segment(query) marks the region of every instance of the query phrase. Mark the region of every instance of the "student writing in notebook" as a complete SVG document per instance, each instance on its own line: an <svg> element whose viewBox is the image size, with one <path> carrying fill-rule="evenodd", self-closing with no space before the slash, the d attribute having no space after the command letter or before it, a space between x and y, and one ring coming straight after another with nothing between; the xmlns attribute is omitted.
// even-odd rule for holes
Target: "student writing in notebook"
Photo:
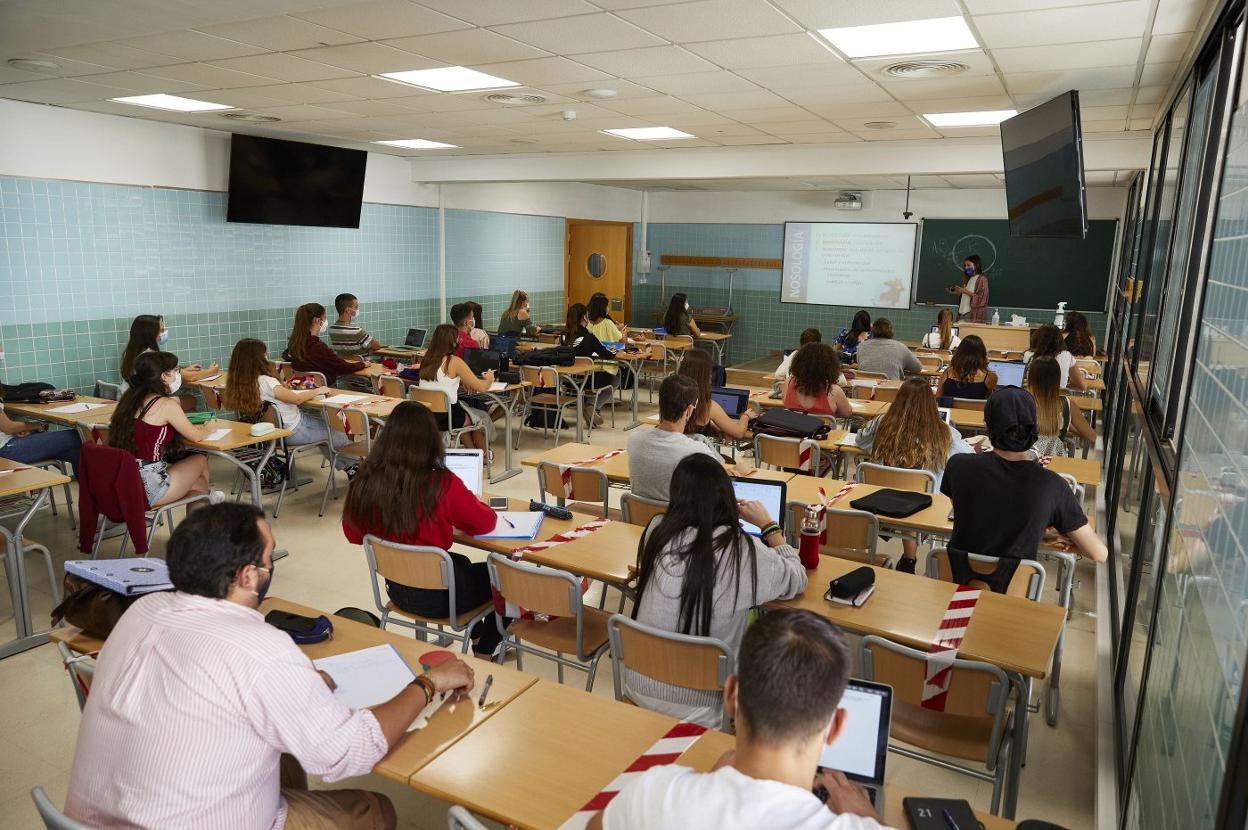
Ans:
<svg viewBox="0 0 1248 830"><path fill-rule="evenodd" d="M90 695L82 714L65 811L69 817L92 827L163 828L310 829L393 830L396 813L387 796L361 790L307 789L307 771L329 782L369 774L438 693L467 693L475 685L472 669L456 658L429 671L388 701L369 709L351 710L334 696L334 679L320 671L286 633L266 623L259 609L274 580L273 535L261 512L246 504L221 504L202 509L179 523L168 542L167 561L174 591L146 594L133 604L112 631L99 656Z"/></svg>
<svg viewBox="0 0 1248 830"><path fill-rule="evenodd" d="M160 315L141 314L135 317L132 322L127 343L123 351L120 369L123 393L128 379L133 370L134 362L141 353L162 351L168 343L169 332ZM190 384L219 373L219 365L214 363L207 367L203 367L198 364L190 364L179 369L184 384Z"/></svg>
<svg viewBox="0 0 1248 830"><path fill-rule="evenodd" d="M444 444L431 412L419 403L406 401L396 406L348 489L343 516L343 529L348 541L361 545L366 534L407 545L426 545L449 551L455 573L457 614L474 609L491 600L490 578L485 562L472 563L465 555L450 550L455 529L474 536L494 530L498 515L476 497L458 477L446 469ZM446 617L449 613L448 591L416 588L386 581L389 598L399 609L428 617ZM475 626L469 634L477 654L490 659L502 640L493 612Z"/></svg>
<svg viewBox="0 0 1248 830"><path fill-rule="evenodd" d="M724 755L710 772L701 773L676 764L657 766L633 776L604 810L589 820L589 830L758 830L881 830L867 793L839 772L827 771L815 778L823 748L834 743L846 727L847 712L839 706L848 682L852 661L846 639L830 621L808 610L782 609L768 612L746 630L740 645L735 674L728 677L723 695L725 708L735 719L735 748ZM828 790L826 805L811 793L816 784Z"/></svg>

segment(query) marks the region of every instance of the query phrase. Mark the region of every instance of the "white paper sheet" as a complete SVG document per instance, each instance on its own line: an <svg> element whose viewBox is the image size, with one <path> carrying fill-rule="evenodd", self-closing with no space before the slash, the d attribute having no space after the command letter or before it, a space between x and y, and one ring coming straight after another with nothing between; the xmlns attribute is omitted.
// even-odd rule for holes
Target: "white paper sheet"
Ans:
<svg viewBox="0 0 1248 830"><path fill-rule="evenodd" d="M840 439L837 443L841 446L852 447L857 446L857 434L853 433L850 433Z"/></svg>
<svg viewBox="0 0 1248 830"><path fill-rule="evenodd" d="M210 382L216 380L221 377L221 373L217 373L199 379L198 383L203 383Z"/></svg>
<svg viewBox="0 0 1248 830"><path fill-rule="evenodd" d="M347 405L357 401L364 400L366 396L358 395L337 394L323 399L323 403L332 404Z"/></svg>
<svg viewBox="0 0 1248 830"><path fill-rule="evenodd" d="M80 402L50 409L47 411L55 413L72 414L85 412L100 408L103 408L109 405L104 403Z"/></svg>
<svg viewBox="0 0 1248 830"><path fill-rule="evenodd" d="M231 429L226 428L214 430L205 440L207 442L213 442L222 440L231 433Z"/></svg>
<svg viewBox="0 0 1248 830"><path fill-rule="evenodd" d="M480 539L500 538L505 539L531 539L535 537L542 524L546 514L539 511L499 511L494 531L474 537Z"/></svg>
<svg viewBox="0 0 1248 830"><path fill-rule="evenodd" d="M500 382L496 381L496 382L491 383L488 392L497 392L505 390L509 384L504 382Z"/></svg>
<svg viewBox="0 0 1248 830"><path fill-rule="evenodd" d="M414 680L416 675L397 652L392 645L380 645L312 661L316 667L330 675L336 684L335 697L350 708L359 709L371 707L390 700Z"/></svg>

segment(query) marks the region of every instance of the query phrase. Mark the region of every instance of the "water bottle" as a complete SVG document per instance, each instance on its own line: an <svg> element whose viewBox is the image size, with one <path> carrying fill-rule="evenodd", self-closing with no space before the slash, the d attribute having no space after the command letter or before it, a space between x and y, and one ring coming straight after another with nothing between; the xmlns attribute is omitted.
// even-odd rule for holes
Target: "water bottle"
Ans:
<svg viewBox="0 0 1248 830"><path fill-rule="evenodd" d="M995 308L991 319L991 323L994 327L1000 325L1000 318L999 311Z"/></svg>
<svg viewBox="0 0 1248 830"><path fill-rule="evenodd" d="M802 566L810 571L817 568L819 563L820 549L824 528L824 511L819 505L807 505L800 526L800 541L799 556Z"/></svg>

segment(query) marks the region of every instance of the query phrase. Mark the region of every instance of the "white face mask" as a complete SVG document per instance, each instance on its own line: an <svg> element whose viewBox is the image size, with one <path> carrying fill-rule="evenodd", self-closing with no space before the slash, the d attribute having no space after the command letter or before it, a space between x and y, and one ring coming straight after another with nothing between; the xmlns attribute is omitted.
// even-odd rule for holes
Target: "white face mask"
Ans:
<svg viewBox="0 0 1248 830"><path fill-rule="evenodd" d="M180 389L182 382L180 371L175 370L173 374L173 380L164 379L170 394L174 394Z"/></svg>
<svg viewBox="0 0 1248 830"><path fill-rule="evenodd" d="M686 311L689 311L690 309L690 304L686 301L684 306Z"/></svg>

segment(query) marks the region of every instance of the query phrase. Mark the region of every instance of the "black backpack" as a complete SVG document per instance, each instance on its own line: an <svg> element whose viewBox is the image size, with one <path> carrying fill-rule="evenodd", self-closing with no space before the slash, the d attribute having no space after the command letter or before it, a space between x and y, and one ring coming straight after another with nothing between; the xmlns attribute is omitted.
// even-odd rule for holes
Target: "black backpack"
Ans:
<svg viewBox="0 0 1248 830"><path fill-rule="evenodd" d="M760 416L750 421L749 428L756 435L760 434L778 437L823 439L830 433L831 427L820 417L801 412L779 408L772 408L767 410Z"/></svg>
<svg viewBox="0 0 1248 830"><path fill-rule="evenodd" d="M517 365L524 366L544 367L551 366L571 366L575 364L576 356L575 351L572 347L564 346L558 346L549 348L540 349L518 354L513 362Z"/></svg>
<svg viewBox="0 0 1248 830"><path fill-rule="evenodd" d="M53 385L41 382L26 382L15 385L6 385L0 384L0 399L10 403L41 403L52 399L52 395L42 393L52 393L56 391Z"/></svg>
<svg viewBox="0 0 1248 830"><path fill-rule="evenodd" d="M727 385L727 380L726 369L723 365L717 364L713 364L711 371L711 376L710 385L713 387L722 387Z"/></svg>

